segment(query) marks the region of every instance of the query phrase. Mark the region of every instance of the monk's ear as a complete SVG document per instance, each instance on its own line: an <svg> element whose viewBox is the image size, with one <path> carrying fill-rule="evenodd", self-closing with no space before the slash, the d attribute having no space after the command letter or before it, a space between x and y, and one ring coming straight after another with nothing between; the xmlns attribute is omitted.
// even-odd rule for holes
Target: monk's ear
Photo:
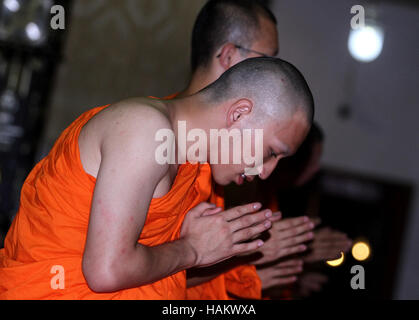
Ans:
<svg viewBox="0 0 419 320"><path fill-rule="evenodd" d="M225 71L229 69L231 67L238 62L238 57L237 55L239 54L238 50L235 45L231 43L227 43L218 52L216 57L218 61L218 63L224 70Z"/></svg>
<svg viewBox="0 0 419 320"><path fill-rule="evenodd" d="M231 105L228 110L227 117L227 126L228 128L235 124L236 122L240 121L245 117L243 116L249 115L252 111L253 107L253 103L251 100L243 98L243 99L238 100Z"/></svg>

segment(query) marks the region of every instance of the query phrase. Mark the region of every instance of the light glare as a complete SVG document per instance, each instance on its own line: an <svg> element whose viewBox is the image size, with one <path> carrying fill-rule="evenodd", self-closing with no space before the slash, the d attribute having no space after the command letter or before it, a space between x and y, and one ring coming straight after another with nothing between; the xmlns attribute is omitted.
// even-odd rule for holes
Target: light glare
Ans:
<svg viewBox="0 0 419 320"><path fill-rule="evenodd" d="M352 248L352 254L355 259L359 261L363 261L367 259L370 255L370 248L368 244L364 242L358 242L354 244Z"/></svg>
<svg viewBox="0 0 419 320"><path fill-rule="evenodd" d="M341 257L337 259L333 260L326 261L326 262L329 266L336 267L342 264L344 260L345 256L343 252L341 252Z"/></svg>
<svg viewBox="0 0 419 320"><path fill-rule="evenodd" d="M4 0L4 5L9 11L13 12L17 12L20 8L20 4L18 0Z"/></svg>
<svg viewBox="0 0 419 320"><path fill-rule="evenodd" d="M376 26L368 25L355 30L351 30L348 42L348 47L351 54L356 60L363 62L370 62L374 60L381 54L383 47L384 37L384 33L382 29Z"/></svg>
<svg viewBox="0 0 419 320"><path fill-rule="evenodd" d="M42 35L41 31L39 27L36 23L31 22L29 23L28 23L25 29L26 33L27 36L30 40L35 42L40 40Z"/></svg>

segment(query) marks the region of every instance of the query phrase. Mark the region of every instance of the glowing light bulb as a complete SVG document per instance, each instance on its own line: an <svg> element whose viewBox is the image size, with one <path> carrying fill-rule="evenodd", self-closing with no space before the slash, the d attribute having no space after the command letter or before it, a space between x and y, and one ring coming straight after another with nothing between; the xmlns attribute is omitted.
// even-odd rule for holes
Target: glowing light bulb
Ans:
<svg viewBox="0 0 419 320"><path fill-rule="evenodd" d="M370 62L376 59L381 53L383 48L384 38L384 32L380 27L372 25L366 25L360 28L351 30L349 37L348 44L348 48L352 56L357 60L363 62Z"/></svg>
<svg viewBox="0 0 419 320"><path fill-rule="evenodd" d="M36 23L32 22L31 22L29 23L28 23L25 29L26 34L29 39L34 42L38 41L41 39L42 35L42 33L39 27Z"/></svg>
<svg viewBox="0 0 419 320"><path fill-rule="evenodd" d="M355 243L352 248L352 254L355 259L359 261L363 261L367 259L370 255L370 250L371 252L369 245L365 242L361 241Z"/></svg>
<svg viewBox="0 0 419 320"><path fill-rule="evenodd" d="M3 4L8 10L12 12L16 12L19 11L20 7L20 5L19 1L15 0L4 0Z"/></svg>

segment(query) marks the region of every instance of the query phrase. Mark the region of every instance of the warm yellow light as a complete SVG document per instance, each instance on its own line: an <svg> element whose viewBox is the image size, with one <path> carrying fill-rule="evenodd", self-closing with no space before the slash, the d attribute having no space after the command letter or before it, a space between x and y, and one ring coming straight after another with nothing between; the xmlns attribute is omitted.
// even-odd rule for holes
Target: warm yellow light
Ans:
<svg viewBox="0 0 419 320"><path fill-rule="evenodd" d="M344 260L345 255L343 254L345 253L341 252L341 257L337 259L333 260L326 261L327 264L333 267L336 267L342 264Z"/></svg>
<svg viewBox="0 0 419 320"><path fill-rule="evenodd" d="M355 259L359 261L363 261L367 259L370 255L370 248L368 244L364 242L358 242L354 244L352 248L352 254Z"/></svg>

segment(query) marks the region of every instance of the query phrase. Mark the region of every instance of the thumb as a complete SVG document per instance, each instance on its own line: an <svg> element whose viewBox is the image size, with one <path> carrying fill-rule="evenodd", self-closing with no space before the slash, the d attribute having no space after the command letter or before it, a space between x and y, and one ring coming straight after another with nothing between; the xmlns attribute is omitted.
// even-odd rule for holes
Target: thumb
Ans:
<svg viewBox="0 0 419 320"><path fill-rule="evenodd" d="M203 212L201 216L208 216L216 214L222 211L222 208L218 207L214 207L216 208L211 208L207 209Z"/></svg>
<svg viewBox="0 0 419 320"><path fill-rule="evenodd" d="M196 217L202 216L202 215L206 210L210 209L214 209L216 208L215 204L213 204L206 202L202 202L200 203L189 211L189 214Z"/></svg>

